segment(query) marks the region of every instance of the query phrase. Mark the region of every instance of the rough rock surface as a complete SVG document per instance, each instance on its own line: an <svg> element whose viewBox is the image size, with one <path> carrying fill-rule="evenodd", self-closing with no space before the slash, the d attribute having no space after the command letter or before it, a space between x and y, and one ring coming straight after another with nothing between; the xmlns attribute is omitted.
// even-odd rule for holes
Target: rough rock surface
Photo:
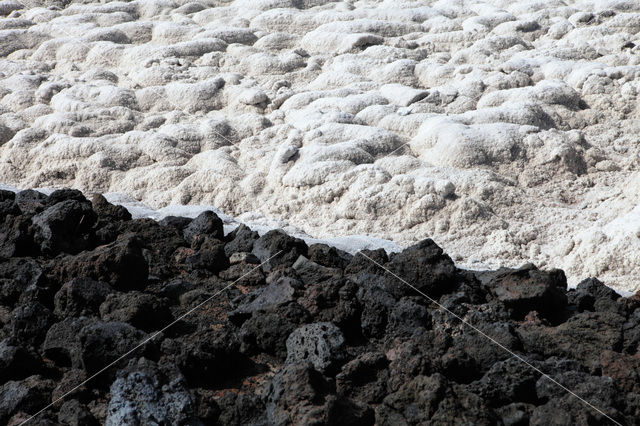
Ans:
<svg viewBox="0 0 640 426"><path fill-rule="evenodd" d="M39 415L38 424L96 425L145 424L361 425L474 424L482 425L571 424L607 424L608 418L580 402L539 372L549 375L623 425L640 425L640 293L624 298L594 277L568 291L563 271L542 271L533 266L478 272L459 269L432 240L425 240L394 255L375 249L352 256L326 245L307 245L280 231L257 237L247 227L218 240L219 218L211 211L196 221L177 217L159 223L146 219L133 219L97 196L86 212L98 218L81 235L109 235L110 243L92 237L76 239L84 251L60 253L41 249L37 234L24 229L25 252L0 259L0 423L16 425L60 396L65 398ZM10 197L6 214L27 222L53 206L79 200L76 192L64 191L48 197ZM205 262L188 262L190 255L216 247L215 268ZM61 224L80 220L72 209L62 209ZM394 273L439 303L440 307L396 278ZM80 386L86 379L128 352L123 359ZM267 264L258 260L275 250L284 250ZM472 325L504 346L499 347L467 325ZM531 369L512 354L541 370Z"/></svg>
<svg viewBox="0 0 640 426"><path fill-rule="evenodd" d="M477 268L518 267L527 262L565 270L571 286L589 276L597 276L619 289L637 291L640 274L638 133L640 77L640 5L632 0L509 1L499 0L442 0L425 2L285 0L87 2L76 0L0 1L0 182L20 188L71 186L89 192L120 192L155 208L184 204L214 206L233 216L244 215L261 221L288 221L316 238L364 234L390 239L405 247L431 237L461 266ZM61 250L75 231L59 223L51 229L45 221L54 219L58 208L42 215L41 242L46 250ZM44 210L37 198L25 197L22 205ZM0 236L22 226L12 222L0 228ZM21 250L21 243L13 239L3 250Z"/></svg>

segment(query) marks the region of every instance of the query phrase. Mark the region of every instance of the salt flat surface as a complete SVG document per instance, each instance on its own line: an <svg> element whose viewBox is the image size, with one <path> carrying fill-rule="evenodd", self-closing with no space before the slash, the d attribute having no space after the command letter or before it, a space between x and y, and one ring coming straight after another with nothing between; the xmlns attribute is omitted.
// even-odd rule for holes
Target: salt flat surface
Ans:
<svg viewBox="0 0 640 426"><path fill-rule="evenodd" d="M82 2L1 0L0 11L0 182L20 188L71 186L88 192L123 193L158 212L169 205L214 206L229 216L270 226L283 223L318 239L360 234L392 241L401 247L431 236L460 264L469 267L517 266L527 262L566 270L571 285L588 276L597 276L619 290L640 290L640 176L639 172L640 2L633 0L563 1L364 1L288 0Z"/></svg>

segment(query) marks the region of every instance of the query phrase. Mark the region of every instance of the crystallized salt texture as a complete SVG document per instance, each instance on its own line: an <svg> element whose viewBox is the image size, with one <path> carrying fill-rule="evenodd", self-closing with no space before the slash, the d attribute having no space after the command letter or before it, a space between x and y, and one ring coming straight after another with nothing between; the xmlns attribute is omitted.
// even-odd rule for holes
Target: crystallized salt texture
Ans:
<svg viewBox="0 0 640 426"><path fill-rule="evenodd" d="M136 215L158 217L166 210L191 215L206 205L265 230L280 226L307 239L322 238L344 248L383 246L395 250L429 236L460 264L476 268L516 266L527 262L566 269L570 285L594 274L618 290L637 290L640 277L638 228L638 121L640 5L633 1L532 2L528 1L347 2L320 0L242 0L216 5L168 0L98 3L73 2L63 8L30 7L6 0L0 6L0 182L17 188L74 186L85 191L127 194L123 201Z"/></svg>

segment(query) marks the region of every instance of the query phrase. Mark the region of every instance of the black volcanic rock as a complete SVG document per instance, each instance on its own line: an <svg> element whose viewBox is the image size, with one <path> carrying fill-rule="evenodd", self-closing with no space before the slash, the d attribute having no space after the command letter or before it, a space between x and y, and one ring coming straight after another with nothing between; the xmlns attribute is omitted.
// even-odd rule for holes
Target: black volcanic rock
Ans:
<svg viewBox="0 0 640 426"><path fill-rule="evenodd" d="M11 258L16 256L35 255L37 251L36 244L33 240L33 233L31 227L31 219L24 216L14 216L10 214L0 220L0 258Z"/></svg>
<svg viewBox="0 0 640 426"><path fill-rule="evenodd" d="M387 326L389 313L394 307L396 302L396 298L386 290L386 281L381 277L375 275L361 274L363 281L358 290L358 299L362 305L361 324L362 333L367 337L382 337Z"/></svg>
<svg viewBox="0 0 640 426"><path fill-rule="evenodd" d="M193 219L182 217L170 216L166 216L158 222L160 225L174 228L179 231L183 231L192 221Z"/></svg>
<svg viewBox="0 0 640 426"><path fill-rule="evenodd" d="M58 414L58 422L63 425L76 426L84 425L91 426L98 425L97 421L88 408L88 407L76 399L72 399L63 403Z"/></svg>
<svg viewBox="0 0 640 426"><path fill-rule="evenodd" d="M338 268L344 270L351 261L353 257L351 254L325 244L312 244L308 249L308 255L310 260L325 267Z"/></svg>
<svg viewBox="0 0 640 426"><path fill-rule="evenodd" d="M499 418L495 412L477 395L467 391L461 386L450 383L445 377L437 373L430 376L419 375L401 386L396 392L389 394L378 408L377 417L382 424L463 424L486 425L497 424Z"/></svg>
<svg viewBox="0 0 640 426"><path fill-rule="evenodd" d="M286 343L287 351L287 356L286 363L296 363L304 361L310 361L316 370L325 373L345 359L345 340L343 335L339 328L330 322L319 322L301 326L292 332L289 336Z"/></svg>
<svg viewBox="0 0 640 426"><path fill-rule="evenodd" d="M23 379L31 375L38 373L43 367L40 358L34 353L26 349L10 339L4 339L0 344L0 382L3 383L9 380L18 380Z"/></svg>
<svg viewBox="0 0 640 426"><path fill-rule="evenodd" d="M111 204L100 194L95 194L91 201L93 209L99 218L108 221L126 221L131 220L132 217L130 213L125 207Z"/></svg>
<svg viewBox="0 0 640 426"><path fill-rule="evenodd" d="M616 314L592 312L584 312L574 316L564 323L556 327L546 327L542 324L526 323L519 327L517 331L525 350L548 356L567 356L580 361L590 368L598 368L601 353L606 350L621 351L623 342L622 329L625 319Z"/></svg>
<svg viewBox="0 0 640 426"><path fill-rule="evenodd" d="M225 244L225 253L229 256L237 252L251 252L255 241L259 238L258 232L252 230L244 224L241 224L226 237L231 239Z"/></svg>
<svg viewBox="0 0 640 426"><path fill-rule="evenodd" d="M443 294L454 291L458 285L456 273L457 269L449 256L443 253L442 249L435 244L432 239L426 239L400 252L392 255L387 267L397 276L431 297L436 298ZM396 281L387 289L398 297L407 294L415 295L415 291L397 278L393 277Z"/></svg>
<svg viewBox="0 0 640 426"><path fill-rule="evenodd" d="M44 194L38 191L30 189L17 192L15 196L15 202L19 208L22 213L29 215L33 215L38 213L45 208L46 201L48 197Z"/></svg>
<svg viewBox="0 0 640 426"><path fill-rule="evenodd" d="M14 309L11 315L11 336L19 341L32 346L38 346L44 339L49 326L54 323L55 318L52 312L40 303L36 302L28 302Z"/></svg>
<svg viewBox="0 0 640 426"><path fill-rule="evenodd" d="M226 255L224 249L224 243L219 240L205 236L200 243L199 250L185 259L185 265L190 270L206 270L215 273L219 272L229 266L229 260Z"/></svg>
<svg viewBox="0 0 640 426"><path fill-rule="evenodd" d="M229 320L235 323L240 324L250 317L253 312L263 309L276 308L280 305L294 300L296 295L301 293L304 286L300 281L287 277L283 277L265 287L256 290L233 301L239 305L232 311L228 313Z"/></svg>
<svg viewBox="0 0 640 426"><path fill-rule="evenodd" d="M522 320L530 311L536 311L549 320L556 321L560 318L567 301L566 292L566 279L563 271L557 270L546 272L538 270L532 264L516 270L501 270L494 274L487 285L495 296L504 304L506 308L511 310L515 320Z"/></svg>
<svg viewBox="0 0 640 426"><path fill-rule="evenodd" d="M144 337L146 337L145 333L128 324L120 322L92 322L82 328L78 335L78 339L80 346L80 354L82 361L83 367L89 374L93 374L142 342Z"/></svg>
<svg viewBox="0 0 640 426"><path fill-rule="evenodd" d="M179 273L180 266L176 260L176 251L187 247L188 245L179 230L173 227L163 226L154 220L146 218L122 222L119 222L118 233L120 239L128 235L135 236L137 243L144 255L144 258L148 265L149 273L163 279L172 277Z"/></svg>
<svg viewBox="0 0 640 426"><path fill-rule="evenodd" d="M10 417L19 412L35 412L50 402L51 389L53 388L53 381L45 379L40 376L31 376L23 380L17 381L9 381L0 387L0 423L7 424Z"/></svg>
<svg viewBox="0 0 640 426"><path fill-rule="evenodd" d="M21 299L28 290L37 287L42 287L46 285L47 279L43 268L37 260L30 258L13 258L4 260L0 259L0 303L4 305L12 306Z"/></svg>
<svg viewBox="0 0 640 426"><path fill-rule="evenodd" d="M623 425L640 424L640 294L625 298L592 277L568 291L563 271L542 271L533 266L477 272L460 270L431 239L389 256L384 250L364 250L354 256L324 244L307 245L277 229L261 236L243 225L224 237L222 223L214 213L206 212L196 218L132 219L129 213L96 194L90 204L78 190L59 190L47 197L39 192L0 193L0 423L17 424L58 398L64 398L37 417L38 424L254 424L378 425L451 424L605 424L609 419L549 380L547 374Z"/></svg>
<svg viewBox="0 0 640 426"><path fill-rule="evenodd" d="M16 194L12 191L2 189L0 189L0 203L3 203L8 201L14 203Z"/></svg>
<svg viewBox="0 0 640 426"><path fill-rule="evenodd" d="M530 368L523 368L522 362L514 357L509 359L495 363L485 374L482 378L472 383L468 386L468 390L479 395L493 407L497 407L505 405L512 402L533 403L537 403L538 397L536 391L536 383L541 374Z"/></svg>
<svg viewBox="0 0 640 426"><path fill-rule="evenodd" d="M252 253L258 257L263 264L263 269L268 272L279 266L292 266L300 255L306 256L307 252L307 245L303 240L289 236L280 230L272 230L263 235L254 242Z"/></svg>
<svg viewBox="0 0 640 426"><path fill-rule="evenodd" d="M387 381L389 376L389 372L387 368L389 362L383 353L375 352L368 352L357 357L343 366L340 373L336 375L336 390L339 395L344 395L350 398L363 402L367 404L380 403L387 393Z"/></svg>
<svg viewBox="0 0 640 426"><path fill-rule="evenodd" d="M55 307L54 313L61 318L72 316L79 316L96 315L101 304L106 298L113 291L109 285L86 277L75 278L64 284L56 294L54 299Z"/></svg>
<svg viewBox="0 0 640 426"><path fill-rule="evenodd" d="M115 289L124 291L143 288L147 284L148 270L148 264L143 255L140 241L131 233L106 246L99 247L91 251L86 251L74 256L70 256L59 259L53 269L53 276L60 282L66 282L76 277L86 277L109 284Z"/></svg>
<svg viewBox="0 0 640 426"><path fill-rule="evenodd" d="M239 351L239 344L236 337L227 329L211 330L198 332L181 342L179 352L174 361L191 386L199 386L211 389L223 388L226 381L243 374L242 370L248 360Z"/></svg>
<svg viewBox="0 0 640 426"><path fill-rule="evenodd" d="M309 311L316 320L321 321L331 321L339 327L347 338L358 338L362 334L360 321L361 323L362 308L357 296L358 290L358 286L354 283L348 280L340 278L333 278L326 281L320 282L307 287L303 296L297 301Z"/></svg>
<svg viewBox="0 0 640 426"><path fill-rule="evenodd" d="M134 291L124 293L112 293L107 295L104 301L99 307L100 316L105 321L114 321L125 322L130 324L137 328L148 332L161 329L173 320L167 301L150 294Z"/></svg>
<svg viewBox="0 0 640 426"><path fill-rule="evenodd" d="M52 205L32 218L35 231L34 239L40 246L41 253L55 254L62 252L75 254L91 246L91 230L96 220L96 214L91 208L89 203L68 199Z"/></svg>
<svg viewBox="0 0 640 426"><path fill-rule="evenodd" d="M242 344L241 347L242 352L250 354L258 352L262 352L284 358L287 352L286 343L288 337L298 326L309 321L311 317L307 310L297 303L291 302L279 306L253 312L252 316L242 324L239 335Z"/></svg>
<svg viewBox="0 0 640 426"><path fill-rule="evenodd" d="M212 211L205 211L199 215L184 228L183 232L184 238L189 244L193 244L196 237L207 235L219 240L224 240L223 224L222 220Z"/></svg>
<svg viewBox="0 0 640 426"><path fill-rule="evenodd" d="M82 346L79 337L81 331L85 326L96 323L96 320L84 317L75 318L73 317L67 317L61 321L52 325L48 330L42 348L44 356L61 366L70 366L78 369L83 367L82 354Z"/></svg>
<svg viewBox="0 0 640 426"><path fill-rule="evenodd" d="M67 201L75 201L86 204L87 200L81 191L76 189L64 188L57 190L53 191L46 199L44 203L46 207L50 207L56 204L61 203Z"/></svg>
<svg viewBox="0 0 640 426"><path fill-rule="evenodd" d="M155 366L143 364L129 372L125 371L111 384L110 391L111 398L108 405L107 424L192 424L197 422L195 414L195 404L183 378L179 376L167 377Z"/></svg>
<svg viewBox="0 0 640 426"><path fill-rule="evenodd" d="M316 283L328 281L334 278L340 278L343 274L341 269L323 266L313 261L312 261L301 255L294 263L292 267L297 273L306 285L311 285Z"/></svg>

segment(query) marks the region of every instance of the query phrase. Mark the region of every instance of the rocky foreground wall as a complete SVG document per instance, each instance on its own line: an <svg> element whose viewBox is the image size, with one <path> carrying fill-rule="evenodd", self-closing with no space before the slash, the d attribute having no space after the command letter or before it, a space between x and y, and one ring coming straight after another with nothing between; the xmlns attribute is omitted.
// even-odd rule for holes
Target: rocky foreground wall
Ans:
<svg viewBox="0 0 640 426"><path fill-rule="evenodd" d="M562 270L542 271L534 267L478 273L458 269L436 244L428 239L389 257L383 250L365 251L353 256L322 244L310 245L276 230L260 236L243 225L225 237L219 217L208 211L195 218L132 219L126 209L109 204L98 194L90 203L79 191L59 190L47 196L34 191L0 193L0 424L18 424L51 403L31 424L214 424L380 424L605 424L613 419L622 424L640 424L640 295L624 298L593 278L568 291ZM539 373L545 373L596 407L599 413ZM146 340L144 344L106 370L100 370ZM500 348L466 324L472 325L504 346ZM525 366L519 356L538 370Z"/></svg>

